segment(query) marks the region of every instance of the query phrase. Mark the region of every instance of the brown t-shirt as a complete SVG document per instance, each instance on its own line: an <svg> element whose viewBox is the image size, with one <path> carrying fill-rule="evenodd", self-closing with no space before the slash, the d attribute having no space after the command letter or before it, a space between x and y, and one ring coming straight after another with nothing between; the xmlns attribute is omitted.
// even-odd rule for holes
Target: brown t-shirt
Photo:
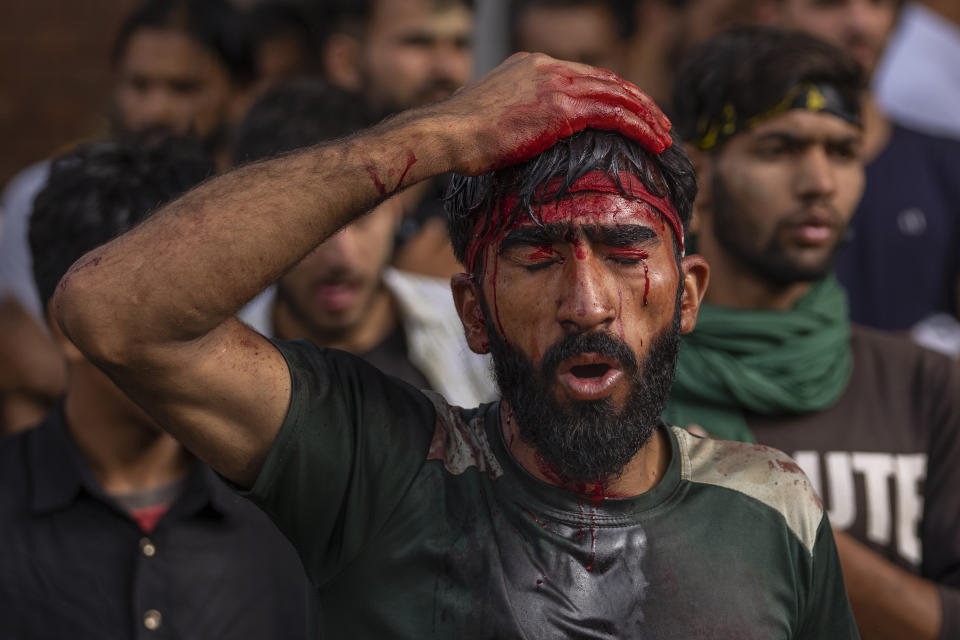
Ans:
<svg viewBox="0 0 960 640"><path fill-rule="evenodd" d="M747 422L758 442L778 448L794 457L809 477L827 507L831 523L905 569L941 584L944 607L943 638L960 638L960 366L948 358L919 347L901 337L854 325L851 340L854 368L848 388L835 405L823 411L805 415L772 417L747 414Z"/></svg>

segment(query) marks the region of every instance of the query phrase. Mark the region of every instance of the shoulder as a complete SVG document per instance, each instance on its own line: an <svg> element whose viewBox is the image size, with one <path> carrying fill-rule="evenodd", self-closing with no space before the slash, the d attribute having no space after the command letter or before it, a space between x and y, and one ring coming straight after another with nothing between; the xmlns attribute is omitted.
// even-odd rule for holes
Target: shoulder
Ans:
<svg viewBox="0 0 960 640"><path fill-rule="evenodd" d="M960 173L960 140L949 137L932 135L895 122L888 147L875 159L881 163L885 162L908 173L927 172L938 180L938 184L950 194L957 194L958 185L954 184Z"/></svg>
<svg viewBox="0 0 960 640"><path fill-rule="evenodd" d="M4 521L9 519L14 512L19 512L37 496L35 483L38 478L42 478L51 483L55 483L64 466L50 451L49 418L38 425L27 430L0 438L0 530ZM54 461L56 468L48 468L47 464Z"/></svg>
<svg viewBox="0 0 960 640"><path fill-rule="evenodd" d="M285 359L290 373L291 385L291 400L281 433L297 433L305 426L321 424L335 424L340 428L363 425L366 430L387 429L395 434L416 432L429 434L429 425L434 424L434 406L422 391L399 379L386 374L360 357L340 350L316 346L307 340L285 341L271 341ZM392 425L416 425L421 428L390 429Z"/></svg>
<svg viewBox="0 0 960 640"><path fill-rule="evenodd" d="M29 443L35 436L34 431L36 427L22 432L5 436L0 439L0 487L8 488L15 485L10 483L16 482L19 477L21 484L24 471L28 465L28 451Z"/></svg>
<svg viewBox="0 0 960 640"><path fill-rule="evenodd" d="M689 482L723 487L762 503L782 516L789 528L808 552L812 554L824 512L823 506L812 485L797 463L780 451L764 445L696 437L680 427L672 427L677 439L682 459L681 476Z"/></svg>
<svg viewBox="0 0 960 640"><path fill-rule="evenodd" d="M924 151L937 154L937 159L957 159L960 155L960 140L946 136L938 136L915 129L895 121L892 129L890 146L907 149L911 148L917 151Z"/></svg>
<svg viewBox="0 0 960 640"><path fill-rule="evenodd" d="M358 356L341 350L318 346L306 339L290 340L271 339L271 342L283 356L289 369L295 391L306 391L312 394L323 394L336 388L346 388L357 386L382 384L391 379L374 366Z"/></svg>
<svg viewBox="0 0 960 640"><path fill-rule="evenodd" d="M917 344L905 336L856 324L851 327L851 344L854 360L854 375L866 371L879 376L888 375L903 379L908 376L918 376L945 379L956 377L958 369L955 362L949 357Z"/></svg>
<svg viewBox="0 0 960 640"><path fill-rule="evenodd" d="M479 471L487 473L491 478L496 478L503 474L503 470L491 447L486 428L486 416L488 410L494 410L488 405L469 410L450 405L441 395L433 392L425 391L424 393L434 406L436 413L435 427L427 459L441 461L446 471L454 475L463 474L468 468L475 468Z"/></svg>

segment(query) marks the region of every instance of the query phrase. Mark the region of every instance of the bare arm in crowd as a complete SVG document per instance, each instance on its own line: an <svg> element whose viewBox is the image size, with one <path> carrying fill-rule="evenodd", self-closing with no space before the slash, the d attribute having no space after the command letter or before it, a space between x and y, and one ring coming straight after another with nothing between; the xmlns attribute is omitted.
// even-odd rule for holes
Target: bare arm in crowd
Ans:
<svg viewBox="0 0 960 640"><path fill-rule="evenodd" d="M541 55L517 54L476 83L443 102L400 115L351 138L241 168L203 184L161 210L138 227L81 258L62 280L54 300L55 316L70 339L164 427L220 473L243 486L251 486L284 419L291 394L289 374L281 355L266 340L232 317L247 302L338 229L402 187L450 170L470 175L522 161L548 148L558 139L587 127L618 130L657 152L669 145L669 123L647 96L610 73L582 65L562 63Z"/></svg>

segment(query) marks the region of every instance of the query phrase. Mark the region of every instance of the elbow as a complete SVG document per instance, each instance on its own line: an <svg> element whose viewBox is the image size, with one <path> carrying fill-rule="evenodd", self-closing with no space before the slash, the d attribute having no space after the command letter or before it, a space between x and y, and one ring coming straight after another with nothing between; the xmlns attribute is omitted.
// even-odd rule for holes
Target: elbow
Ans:
<svg viewBox="0 0 960 640"><path fill-rule="evenodd" d="M81 352L89 360L98 365L122 365L125 354L130 354L127 345L129 338L122 330L123 323L120 316L105 297L94 280L79 273L83 268L79 260L61 279L51 300L51 310L54 320L64 334Z"/></svg>

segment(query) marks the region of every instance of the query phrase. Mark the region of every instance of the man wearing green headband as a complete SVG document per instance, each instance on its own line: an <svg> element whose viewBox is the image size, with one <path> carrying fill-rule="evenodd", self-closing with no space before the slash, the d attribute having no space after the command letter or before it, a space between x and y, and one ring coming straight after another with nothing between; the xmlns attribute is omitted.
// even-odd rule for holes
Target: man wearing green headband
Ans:
<svg viewBox="0 0 960 640"><path fill-rule="evenodd" d="M840 50L803 33L753 27L727 32L707 44L681 69L675 99L675 126L688 143L701 184L692 225L698 251L711 263L711 282L694 332L683 337L675 383L665 416L673 424L698 426L717 437L765 443L795 456L823 497L836 533L848 591L864 638L960 638L960 466L960 374L949 360L898 337L850 324L846 295L832 274L832 264L864 185L860 96L865 81L860 67ZM900 292L890 290L890 304L897 304Z"/></svg>

